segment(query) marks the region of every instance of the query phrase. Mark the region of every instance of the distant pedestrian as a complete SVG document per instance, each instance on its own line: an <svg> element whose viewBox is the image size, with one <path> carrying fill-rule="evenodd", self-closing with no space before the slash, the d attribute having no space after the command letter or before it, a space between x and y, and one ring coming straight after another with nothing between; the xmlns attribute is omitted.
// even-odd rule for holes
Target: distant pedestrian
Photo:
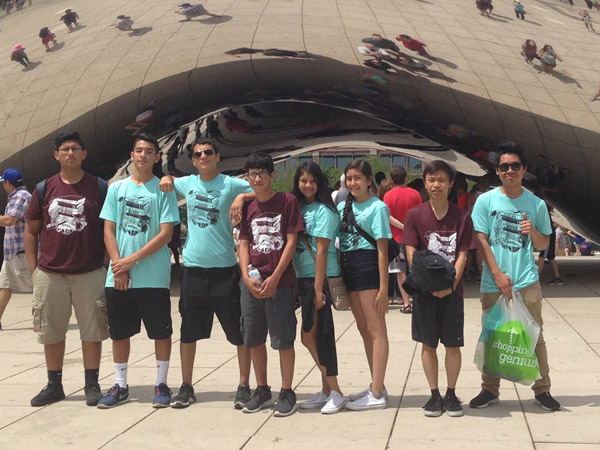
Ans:
<svg viewBox="0 0 600 450"><path fill-rule="evenodd" d="M408 48L408 49L416 52L420 55L434 61L438 60L431 55L425 50L426 44L419 40L415 39L410 36L405 34L398 35L395 39L403 43L404 47Z"/></svg>
<svg viewBox="0 0 600 450"><path fill-rule="evenodd" d="M593 27L592 19L590 15L587 11L583 10L579 12L582 17L581 20L583 21L585 25L587 30L591 32L596 33Z"/></svg>
<svg viewBox="0 0 600 450"><path fill-rule="evenodd" d="M74 28L73 27L74 24L77 28L78 24L79 26L78 21L79 17L78 14L70 9L66 9L65 14L59 19L65 23L65 24L69 29L71 32Z"/></svg>
<svg viewBox="0 0 600 450"><path fill-rule="evenodd" d="M514 0L513 4L515 13L517 18L519 18L522 20L526 19L525 18L525 9L523 5L521 4L520 0Z"/></svg>
<svg viewBox="0 0 600 450"><path fill-rule="evenodd" d="M538 55L537 46L534 40L528 38L521 46L522 50L521 54L524 56L526 64L531 66L534 59L540 59Z"/></svg>
<svg viewBox="0 0 600 450"><path fill-rule="evenodd" d="M556 66L556 61L557 59L562 62L562 60L557 54L554 50L551 45L545 44L542 49L538 55L543 67L545 73L551 74Z"/></svg>
<svg viewBox="0 0 600 450"><path fill-rule="evenodd" d="M584 0L586 4L589 9L593 9L594 3L593 1L589 0Z"/></svg>
<svg viewBox="0 0 600 450"><path fill-rule="evenodd" d="M476 6L482 16L490 17L488 15L492 12L493 8L492 1L490 0L476 0Z"/></svg>
<svg viewBox="0 0 600 450"><path fill-rule="evenodd" d="M130 16L123 15L119 15L118 17L117 15L117 20L114 26L121 31L133 31L132 24L133 26L134 22L131 18Z"/></svg>
<svg viewBox="0 0 600 450"><path fill-rule="evenodd" d="M23 65L26 70L29 66L30 62L26 53L25 52L25 48L21 45L23 44L18 44L13 47L11 55L11 61L16 61L22 65Z"/></svg>
<svg viewBox="0 0 600 450"><path fill-rule="evenodd" d="M50 31L48 27L45 27L40 30L39 35L42 41L42 43L45 47L47 52L51 50L50 49L49 43L51 42L53 43L53 47L57 47L56 46L55 34Z"/></svg>
<svg viewBox="0 0 600 450"><path fill-rule="evenodd" d="M189 3L183 3L177 6L181 9L175 13L181 14L185 16L185 21L190 21L192 18L197 17L204 15L208 15L212 17L222 17L215 14L210 13L205 9L203 5L199 4L193 5Z"/></svg>

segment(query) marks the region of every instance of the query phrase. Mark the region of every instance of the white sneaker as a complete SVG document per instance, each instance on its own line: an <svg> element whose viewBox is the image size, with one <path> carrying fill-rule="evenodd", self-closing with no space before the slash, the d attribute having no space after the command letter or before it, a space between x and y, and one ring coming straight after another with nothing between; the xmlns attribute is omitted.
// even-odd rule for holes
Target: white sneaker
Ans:
<svg viewBox="0 0 600 450"><path fill-rule="evenodd" d="M347 409L358 411L376 409L383 409L387 408L387 401L384 395L381 398L377 399L369 389L368 394L357 400L349 402L345 405Z"/></svg>
<svg viewBox="0 0 600 450"><path fill-rule="evenodd" d="M325 406L329 398L321 391L312 396L311 398L305 401L300 403L299 406L302 409L319 409Z"/></svg>
<svg viewBox="0 0 600 450"><path fill-rule="evenodd" d="M347 399L338 392L332 389L325 405L322 407L321 412L323 414L334 414L338 412L342 409L347 402Z"/></svg>
<svg viewBox="0 0 600 450"><path fill-rule="evenodd" d="M370 392L372 385L371 383L368 388L362 391L355 393L349 395L348 397L350 401L355 401L365 396ZM383 394L385 399L387 399L388 395L387 389L386 389L384 385Z"/></svg>

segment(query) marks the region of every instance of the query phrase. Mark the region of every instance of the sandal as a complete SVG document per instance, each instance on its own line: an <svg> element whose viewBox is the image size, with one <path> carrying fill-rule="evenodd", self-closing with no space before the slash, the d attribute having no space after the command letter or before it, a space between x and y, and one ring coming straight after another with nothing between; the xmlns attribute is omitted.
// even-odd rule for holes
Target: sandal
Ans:
<svg viewBox="0 0 600 450"><path fill-rule="evenodd" d="M406 306L401 306L400 311L404 314L411 314L412 312L412 305L410 304Z"/></svg>

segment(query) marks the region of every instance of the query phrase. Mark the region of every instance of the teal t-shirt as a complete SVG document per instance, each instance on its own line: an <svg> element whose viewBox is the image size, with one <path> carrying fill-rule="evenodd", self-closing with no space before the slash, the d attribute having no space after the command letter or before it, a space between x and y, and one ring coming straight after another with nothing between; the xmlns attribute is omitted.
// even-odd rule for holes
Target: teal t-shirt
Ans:
<svg viewBox="0 0 600 450"><path fill-rule="evenodd" d="M384 238L391 239L392 237L389 221L390 216L388 207L380 200L376 197L371 197L367 201L360 203L352 202L352 207L356 221L361 228L376 240ZM361 249L376 250L369 242L357 233L352 225L347 232L340 232L340 251L345 252L352 251ZM345 201L337 205L340 218L343 218L343 212L345 205Z"/></svg>
<svg viewBox="0 0 600 450"><path fill-rule="evenodd" d="M548 235L552 232L549 214L544 201L526 190L517 198L511 199L502 193L498 187L479 196L476 201L472 214L473 223L475 230L488 235L488 241L498 265L502 272L510 277L516 290L522 289L538 281L538 270L533 252L531 237L520 233L520 225L524 213L538 232L544 235ZM499 292L491 273L484 261L481 285L481 292L486 293Z"/></svg>
<svg viewBox="0 0 600 450"><path fill-rule="evenodd" d="M322 203L316 201L310 204L301 203L301 211L305 228L304 232L315 256L317 255L317 238L322 238L329 239L330 241L327 253L327 264L326 273L328 277L336 277L340 276L340 269L337 257L337 251L335 245L335 239L339 228L340 222L338 214ZM298 239L298 243L296 251L294 255L294 264L298 278L302 278L306 277L315 278L316 264L309 251L307 250L305 240L300 232Z"/></svg>
<svg viewBox="0 0 600 450"><path fill-rule="evenodd" d="M188 235L183 248L183 259L185 267L221 268L234 266L237 262L232 234L232 226L229 216L230 206L239 194L253 191L248 182L240 179L220 174L209 182L203 182L199 175L193 175L175 179L174 183L176 192L186 198L187 204Z"/></svg>
<svg viewBox="0 0 600 450"><path fill-rule="evenodd" d="M135 185L129 177L114 183L110 186L100 215L101 219L116 223L116 239L120 256L125 257L130 255L142 248L160 232L160 224L168 223L178 224L180 221L175 192L160 192L159 187L159 179L155 177L143 185ZM169 250L166 245L158 251L134 265L129 271L129 275L132 282L132 288L169 288L171 267ZM109 266L105 287L114 287L112 270Z"/></svg>

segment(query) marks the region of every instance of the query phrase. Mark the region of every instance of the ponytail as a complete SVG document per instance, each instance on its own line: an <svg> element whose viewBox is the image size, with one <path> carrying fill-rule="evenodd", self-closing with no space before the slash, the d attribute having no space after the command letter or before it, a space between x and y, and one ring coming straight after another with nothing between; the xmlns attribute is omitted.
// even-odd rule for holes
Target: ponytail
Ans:
<svg viewBox="0 0 600 450"><path fill-rule="evenodd" d="M352 207L353 198L352 194L349 193L344 206L342 217L342 222L340 228L341 232L347 232L349 228L348 219L347 221L348 214L349 214Z"/></svg>

